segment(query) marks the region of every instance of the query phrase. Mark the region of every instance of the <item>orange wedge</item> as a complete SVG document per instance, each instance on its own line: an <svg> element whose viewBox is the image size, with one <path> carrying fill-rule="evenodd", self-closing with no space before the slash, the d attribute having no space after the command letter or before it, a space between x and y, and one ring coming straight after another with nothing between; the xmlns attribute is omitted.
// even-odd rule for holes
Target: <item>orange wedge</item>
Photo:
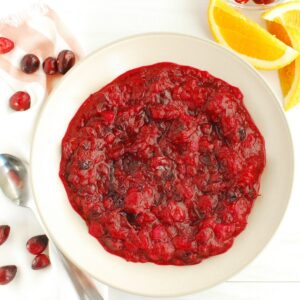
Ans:
<svg viewBox="0 0 300 300"><path fill-rule="evenodd" d="M254 66L259 69L272 70L281 68L291 63L298 56L298 52L275 37L256 23L243 15L230 6L223 0L210 0L208 15L209 25L215 39L221 44L231 48L237 52Z"/></svg>
<svg viewBox="0 0 300 300"><path fill-rule="evenodd" d="M267 26L270 33L271 33L288 45L292 47L300 52L300 1L292 1L277 6L265 12L262 16L267 22ZM286 111L297 105L300 101L300 56L292 63L279 70L279 75L282 91L285 98L284 107Z"/></svg>

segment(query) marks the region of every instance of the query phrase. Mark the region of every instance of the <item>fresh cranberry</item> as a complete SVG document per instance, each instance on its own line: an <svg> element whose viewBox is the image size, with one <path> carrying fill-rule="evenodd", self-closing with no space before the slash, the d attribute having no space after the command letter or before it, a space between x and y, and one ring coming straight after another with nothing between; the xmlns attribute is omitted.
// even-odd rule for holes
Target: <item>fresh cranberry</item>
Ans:
<svg viewBox="0 0 300 300"><path fill-rule="evenodd" d="M6 225L1 225L0 228L0 245L2 245L7 239L9 235L10 231L10 226Z"/></svg>
<svg viewBox="0 0 300 300"><path fill-rule="evenodd" d="M26 54L22 59L20 64L21 68L22 71L28 74L34 73L39 68L40 62L39 58L36 55L32 54Z"/></svg>
<svg viewBox="0 0 300 300"><path fill-rule="evenodd" d="M57 73L57 62L56 58L52 57L48 57L44 60L43 64L43 68L44 72L48 75L53 75Z"/></svg>
<svg viewBox="0 0 300 300"><path fill-rule="evenodd" d="M39 254L33 259L32 264L32 269L36 270L41 269L46 267L51 264L50 263L49 257L45 254Z"/></svg>
<svg viewBox="0 0 300 300"><path fill-rule="evenodd" d="M57 60L58 72L62 74L64 74L71 68L72 68L75 63L75 55L72 51L68 50L62 50L58 55Z"/></svg>
<svg viewBox="0 0 300 300"><path fill-rule="evenodd" d="M24 111L30 108L31 103L31 99L29 94L26 92L22 91L18 91L10 97L9 104L11 108L17 111Z"/></svg>
<svg viewBox="0 0 300 300"><path fill-rule="evenodd" d="M0 54L4 54L10 52L14 47L14 43L13 41L9 39L4 37L0 37Z"/></svg>
<svg viewBox="0 0 300 300"><path fill-rule="evenodd" d="M32 254L36 255L41 253L47 248L48 244L48 237L44 234L40 235L38 235L31 238L27 241L26 246L27 250Z"/></svg>
<svg viewBox="0 0 300 300"><path fill-rule="evenodd" d="M0 285L3 285L7 284L13 280L17 272L17 267L14 265L8 265L6 266L0 267Z"/></svg>
<svg viewBox="0 0 300 300"><path fill-rule="evenodd" d="M32 254L36 255L42 253L46 248L48 244L48 239L46 235L39 235L31 238L27 241L26 247L28 251Z"/></svg>

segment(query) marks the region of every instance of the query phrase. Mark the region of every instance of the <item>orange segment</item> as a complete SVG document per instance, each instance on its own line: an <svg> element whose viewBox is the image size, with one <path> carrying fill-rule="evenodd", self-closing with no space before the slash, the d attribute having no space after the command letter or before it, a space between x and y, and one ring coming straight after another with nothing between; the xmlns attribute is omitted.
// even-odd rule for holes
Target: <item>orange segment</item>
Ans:
<svg viewBox="0 0 300 300"><path fill-rule="evenodd" d="M282 91L284 96L287 96L288 93L291 89L295 76L295 62L292 62L291 64L279 70L279 75L281 86Z"/></svg>
<svg viewBox="0 0 300 300"><path fill-rule="evenodd" d="M297 57L298 52L289 47L257 24L240 13L225 3L224 0L210 0L208 15L209 22L211 30L216 40L220 43L231 48L240 54L257 68L264 69L278 69L292 62Z"/></svg>
<svg viewBox="0 0 300 300"><path fill-rule="evenodd" d="M277 6L268 11L263 14L263 18L267 21L267 27L269 31L282 41L291 46L300 52L300 1L292 1ZM285 98L284 109L289 110L300 102L300 58L297 58L295 61L279 70L279 75L282 91Z"/></svg>
<svg viewBox="0 0 300 300"><path fill-rule="evenodd" d="M286 96L291 88L292 85L294 80L295 74L295 61L292 62L292 63L278 70L280 79L281 87L284 96ZM274 35L286 44L292 47L292 43L290 38L286 31L282 25L274 22L271 22L267 21L267 25L268 31Z"/></svg>
<svg viewBox="0 0 300 300"><path fill-rule="evenodd" d="M291 40L288 34L287 33L286 29L280 24L273 22L271 22L267 21L267 28L269 32L289 46L292 46Z"/></svg>
<svg viewBox="0 0 300 300"><path fill-rule="evenodd" d="M242 19L237 16L233 16L227 12L225 12L218 8L216 8L214 12L214 18L220 29L220 32L230 47L235 50L242 54L260 59L267 60L273 60L283 55L284 55L285 51L284 47L274 47L274 41L276 44L276 39L270 36L267 40L265 31L261 30L256 30L255 36L253 33L253 27L248 25L248 19ZM262 44L258 41L262 41L264 43L262 48Z"/></svg>

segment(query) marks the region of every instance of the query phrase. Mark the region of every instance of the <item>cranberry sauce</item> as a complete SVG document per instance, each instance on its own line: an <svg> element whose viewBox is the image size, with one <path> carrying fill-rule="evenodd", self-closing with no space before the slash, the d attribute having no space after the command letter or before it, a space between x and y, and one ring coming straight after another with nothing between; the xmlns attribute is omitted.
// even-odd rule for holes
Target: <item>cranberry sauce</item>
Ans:
<svg viewBox="0 0 300 300"><path fill-rule="evenodd" d="M243 103L243 96L239 89L201 70L171 63L160 63L128 71L88 98L80 108L70 123L62 142L62 156L60 168L60 175L72 205L85 221L91 233L107 251L133 262L153 262L159 264L183 265L196 264L208 257L225 252L231 247L234 239L245 227L254 201L259 193L259 181L265 165L265 150L264 141Z"/></svg>

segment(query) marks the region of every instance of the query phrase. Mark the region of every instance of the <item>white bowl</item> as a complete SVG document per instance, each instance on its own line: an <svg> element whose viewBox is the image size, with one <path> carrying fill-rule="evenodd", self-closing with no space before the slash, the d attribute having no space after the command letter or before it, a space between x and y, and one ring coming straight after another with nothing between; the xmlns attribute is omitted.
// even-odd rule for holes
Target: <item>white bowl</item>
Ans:
<svg viewBox="0 0 300 300"><path fill-rule="evenodd" d="M293 174L293 148L287 122L274 93L258 73L248 64L232 52L212 42L188 36L173 34L147 34L122 40L107 46L93 53L79 63L63 77L59 85L48 98L39 117L36 127L31 156L31 166L32 186L38 210L47 232L62 252L76 265L100 281L113 287L137 294L151 296L177 296L202 290L222 282L242 269L257 256L273 235L282 218L290 196ZM248 226L236 239L231 249L226 253L204 260L201 264L190 266L161 266L150 263L132 263L106 252L94 237L89 235L85 223L70 206L66 193L58 175L59 170L61 143L69 122L81 104L91 93L96 91L124 72L133 68L163 61L168 61L203 69L233 85L240 87L245 97L245 104L266 140L267 164L261 179L261 195L256 201L248 221Z"/></svg>

